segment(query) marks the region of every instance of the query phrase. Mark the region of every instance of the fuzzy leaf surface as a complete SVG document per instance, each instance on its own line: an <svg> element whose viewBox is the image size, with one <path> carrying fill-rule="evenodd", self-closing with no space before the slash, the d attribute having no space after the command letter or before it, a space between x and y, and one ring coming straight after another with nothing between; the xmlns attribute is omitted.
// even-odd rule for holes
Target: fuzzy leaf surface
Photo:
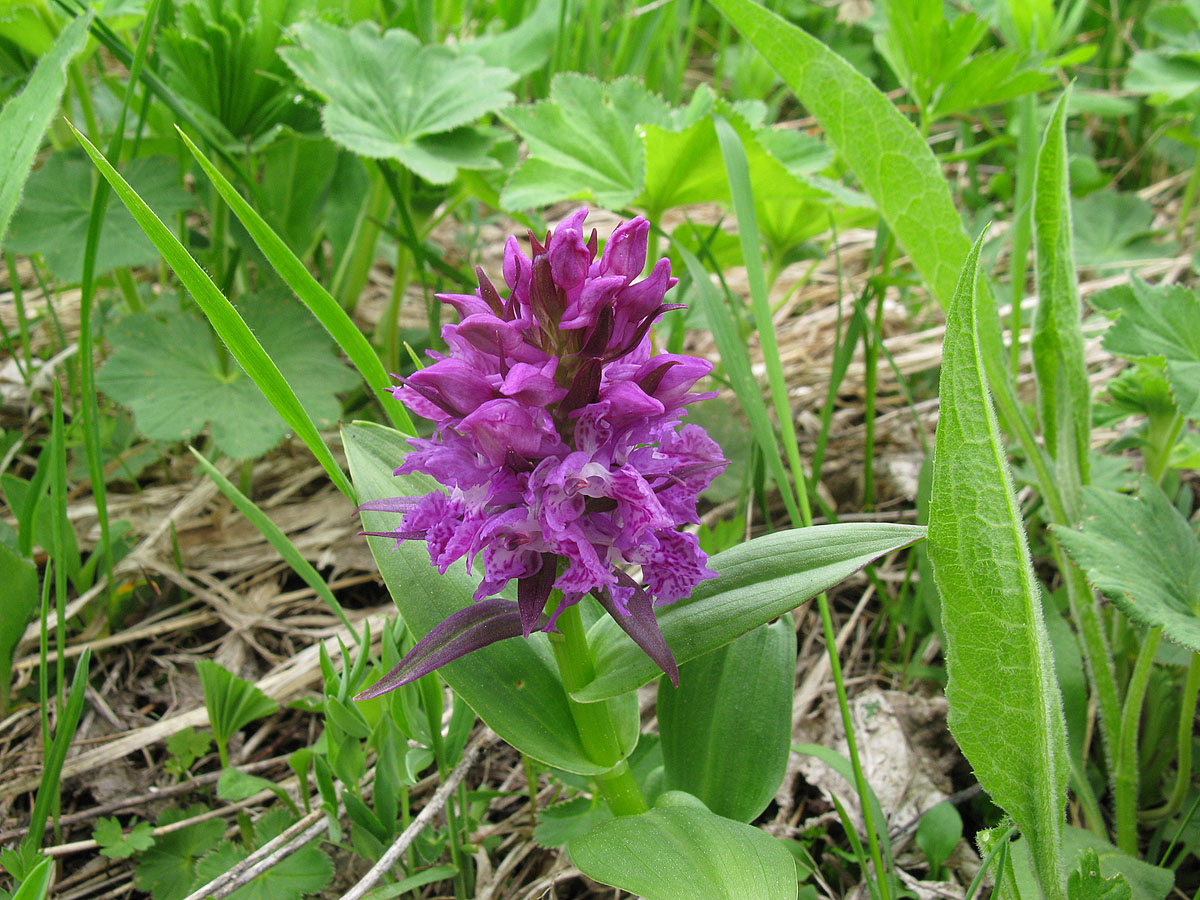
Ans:
<svg viewBox="0 0 1200 900"><path fill-rule="evenodd" d="M1055 532L1074 563L1082 568L1092 586L1104 592L1132 620L1147 627L1162 627L1164 636L1200 654L1200 546L1188 523L1158 485L1143 476L1138 497L1088 486L1083 492L1083 518L1079 530L1055 527Z"/></svg>
<svg viewBox="0 0 1200 900"><path fill-rule="evenodd" d="M1180 412L1188 418L1200 419L1200 297L1182 285L1152 286L1134 276L1129 283L1093 295L1088 302L1116 320L1104 336L1103 346L1112 353L1131 359L1157 358L1165 361L1167 377Z"/></svg>
<svg viewBox="0 0 1200 900"><path fill-rule="evenodd" d="M1067 781L1066 732L1051 652L1022 518L986 378L978 339L977 264L982 235L967 261L947 321L940 389L941 410L938 424L929 515L930 531L927 549L941 598L947 673L948 724L981 785L1014 820L1031 842L1039 884L1049 898L1062 898L1061 833Z"/></svg>

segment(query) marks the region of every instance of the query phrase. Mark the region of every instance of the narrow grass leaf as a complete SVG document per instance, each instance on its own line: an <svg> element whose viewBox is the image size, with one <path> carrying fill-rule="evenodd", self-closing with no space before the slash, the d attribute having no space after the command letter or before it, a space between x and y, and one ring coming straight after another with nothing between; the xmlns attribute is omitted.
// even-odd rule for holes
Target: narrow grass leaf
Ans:
<svg viewBox="0 0 1200 900"><path fill-rule="evenodd" d="M1066 733L1049 641L1041 609L1040 587L1034 575L1022 518L991 399L977 335L977 265L982 236L968 257L948 316L940 388L941 407L934 460L928 551L941 597L948 681L949 725L981 785L1018 824L1031 843L1040 886L1050 900L1065 898L1060 862L1067 775Z"/></svg>
<svg viewBox="0 0 1200 900"><path fill-rule="evenodd" d="M1088 480L1088 458L1091 429L1090 388L1084 356L1080 305L1073 254L1072 225L1068 172L1068 155L1065 129L1070 91L1061 95L1051 116L1037 160L1033 213L1037 267L1038 305L1032 335L1033 364L1038 384L1038 402L1046 445L1058 465L1058 471L1069 478L1076 489ZM1059 446L1060 436L1069 437L1074 447Z"/></svg>
<svg viewBox="0 0 1200 900"><path fill-rule="evenodd" d="M5 585L4 613L0 618L0 718L6 716L12 675L12 655L22 636L39 599L37 569L32 561L21 556L6 544L0 542L0 584Z"/></svg>
<svg viewBox="0 0 1200 900"><path fill-rule="evenodd" d="M347 355L378 398L393 425L408 434L414 435L416 431L405 409L392 395L390 379L380 360L365 337L346 312L319 283L285 243L184 133L180 130L179 135L196 160L278 274L305 304Z"/></svg>
<svg viewBox="0 0 1200 900"><path fill-rule="evenodd" d="M733 316L710 279L708 272L696 257L684 246L677 241L673 242L688 270L700 299L700 305L707 318L727 374L737 397L750 422L752 432L761 449L769 471L782 496L792 522L798 526L804 521L796 501L796 492L791 488L781 460L778 443L759 386L752 373L745 345Z"/></svg>
<svg viewBox="0 0 1200 900"><path fill-rule="evenodd" d="M197 302L237 361L323 466L333 482L349 499L355 500L353 486L337 464L310 417L288 383L235 309L177 239L95 147L77 130L72 128L86 152Z"/></svg>
<svg viewBox="0 0 1200 900"><path fill-rule="evenodd" d="M805 476L799 454L799 448L771 313L747 156L738 135L728 120L719 114L713 116L713 123L724 161L738 226L738 231L750 289L752 310L763 354L770 390L797 496L802 520L792 522L797 527L811 524Z"/></svg>
<svg viewBox="0 0 1200 900"><path fill-rule="evenodd" d="M249 498L234 485L210 462L194 448L188 447L205 473L215 482L222 492L262 534L294 571L326 604L349 630L354 638L361 643L361 638L352 626L340 604L331 591L323 578L305 558L282 530Z"/></svg>
<svg viewBox="0 0 1200 900"><path fill-rule="evenodd" d="M56 807L60 790L60 775L65 758L82 714L90 666L91 648L85 648L78 661L69 693L57 719L53 740L45 759L41 785L38 790L29 822L29 828L25 843L34 847L40 846L46 823L52 811Z"/></svg>
<svg viewBox="0 0 1200 900"><path fill-rule="evenodd" d="M67 81L67 68L86 43L88 29L93 13L88 12L67 24L46 54L42 56L21 93L11 99L0 112L0 243L4 239L11 217L17 206L22 188L33 164L43 136L58 108Z"/></svg>
<svg viewBox="0 0 1200 900"><path fill-rule="evenodd" d="M825 130L828 139L853 170L940 303L948 306L970 244L938 161L918 131L880 91L852 65L809 34L751 0L711 0L741 34L770 63Z"/></svg>

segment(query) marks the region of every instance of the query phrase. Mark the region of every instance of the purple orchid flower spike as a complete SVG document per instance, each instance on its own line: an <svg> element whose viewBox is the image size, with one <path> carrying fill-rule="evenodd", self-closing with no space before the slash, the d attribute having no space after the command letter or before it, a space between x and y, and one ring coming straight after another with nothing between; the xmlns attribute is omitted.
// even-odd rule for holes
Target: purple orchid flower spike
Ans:
<svg viewBox="0 0 1200 900"><path fill-rule="evenodd" d="M600 255L596 232L584 233L585 209L579 209L540 242L531 234L529 257L513 237L506 244L502 271L507 297L479 270L479 290L469 295L438 295L459 313L460 322L442 327L449 352L393 389L397 399L436 424L432 439L411 439L413 449L395 474L425 472L445 487L420 498L405 497L367 502L361 509L404 515L395 532L376 533L398 541L425 539L432 563L443 573L455 560L482 561L483 577L473 605L453 615L427 635L385 679L360 696L376 696L497 640L554 629L557 615L589 592L675 684L679 670L655 619L654 608L687 597L698 582L716 576L694 537L677 529L697 521L697 497L727 465L720 450L699 425L681 425L688 404L712 396L692 389L712 368L707 361L683 355L654 353L649 330L663 314L680 306L664 303L664 296L677 282L666 259L658 260L644 279L650 224L640 216L616 228ZM517 602L494 598L515 578ZM629 566L643 566L641 585L625 571Z"/></svg>

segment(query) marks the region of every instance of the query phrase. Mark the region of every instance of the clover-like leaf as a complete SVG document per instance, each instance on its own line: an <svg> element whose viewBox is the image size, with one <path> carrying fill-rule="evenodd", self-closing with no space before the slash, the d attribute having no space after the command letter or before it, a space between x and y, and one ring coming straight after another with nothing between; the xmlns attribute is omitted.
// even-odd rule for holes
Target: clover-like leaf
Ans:
<svg viewBox="0 0 1200 900"><path fill-rule="evenodd" d="M148 822L136 822L127 834L116 817L99 819L93 830L93 838L100 846L101 855L114 859L123 859L148 849L156 843L151 833L152 829Z"/></svg>
<svg viewBox="0 0 1200 900"><path fill-rule="evenodd" d="M1079 530L1055 527L1055 531L1073 562L1082 568L1091 584L1107 595L1133 621L1151 628L1161 626L1167 638L1200 653L1200 546L1189 525L1158 485L1149 478L1141 479L1139 497L1088 487L1083 488L1083 519Z"/></svg>
<svg viewBox="0 0 1200 900"><path fill-rule="evenodd" d="M1094 848L1088 848L1080 855L1078 868L1068 875L1068 900L1132 900L1132 889L1125 876L1119 873L1110 878L1105 878L1101 872L1099 856Z"/></svg>
<svg viewBox="0 0 1200 900"><path fill-rule="evenodd" d="M217 845L224 831L224 822L210 819L162 835L155 840L154 846L145 851L138 863L134 878L134 885L138 890L150 893L155 900L182 900L196 884L195 865L197 859ZM197 805L189 808L168 807L157 819L158 827L169 825L208 811L204 806Z"/></svg>
<svg viewBox="0 0 1200 900"><path fill-rule="evenodd" d="M298 900L302 895L318 892L325 888L333 877L333 866L329 856L316 847L308 846L289 856L230 895L231 900ZM205 883L226 872L249 854L248 848L224 841L196 864L196 875ZM254 844L260 847L284 831L294 821L285 811L277 809L267 813L254 827Z"/></svg>
<svg viewBox="0 0 1200 900"><path fill-rule="evenodd" d="M518 78L512 70L488 65L476 56L460 55L440 45L422 45L414 35L397 28L380 33L372 23L362 21L350 30L315 21L295 25L292 30L298 46L279 50L296 75L328 101L322 115L326 132L332 139L363 157L396 159L425 180L435 183L448 183L456 177L458 168L496 168L498 163L486 155L492 144L491 138L469 126L481 117L510 103L514 97L505 88Z"/></svg>
<svg viewBox="0 0 1200 900"><path fill-rule="evenodd" d="M1167 377L1181 413L1190 418L1200 418L1200 296L1181 285L1152 286L1135 277L1129 282L1089 297L1090 304L1116 320L1105 335L1102 346L1110 352L1131 359L1159 359L1165 361Z"/></svg>
<svg viewBox="0 0 1200 900"><path fill-rule="evenodd" d="M54 153L48 158L43 166L29 177L20 206L13 218L5 248L20 254L41 253L54 276L62 282L77 282L81 277L84 251L92 201L93 167L85 157L76 154ZM96 258L96 273L101 274L116 268L149 264L158 260L158 251L122 204L110 201L106 211ZM135 159L124 168L123 176L160 217L167 219L192 207L192 196L179 185L178 163L165 157Z"/></svg>
<svg viewBox="0 0 1200 900"><path fill-rule="evenodd" d="M183 311L173 311L162 320L146 312L122 318L108 333L114 352L97 374L97 384L109 397L131 408L139 430L149 439L174 441L190 439L210 423L216 447L233 458L251 458L269 451L289 429L253 381L233 361L221 359L210 327L202 320ZM243 307L243 316L317 424L335 422L342 412L336 393L353 388L358 378L335 357L329 336L299 304L277 293L250 298Z"/></svg>

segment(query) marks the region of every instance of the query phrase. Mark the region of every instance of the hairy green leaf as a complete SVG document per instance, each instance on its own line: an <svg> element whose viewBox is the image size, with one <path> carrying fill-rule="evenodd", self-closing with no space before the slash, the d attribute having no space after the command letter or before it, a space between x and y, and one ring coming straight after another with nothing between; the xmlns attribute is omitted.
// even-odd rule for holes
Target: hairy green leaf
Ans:
<svg viewBox="0 0 1200 900"><path fill-rule="evenodd" d="M937 160L918 131L864 75L812 36L750 0L713 0L714 4L781 75L799 99L825 129L829 142L847 161L940 303L947 307L954 292L956 280L970 245Z"/></svg>
<svg viewBox="0 0 1200 900"><path fill-rule="evenodd" d="M1167 377L1180 412L1191 419L1200 419L1200 299L1195 292L1181 285L1150 285L1135 276L1129 282L1089 297L1090 304L1116 320L1105 335L1103 345L1109 352L1131 359L1157 359L1165 361Z"/></svg>
<svg viewBox="0 0 1200 900"><path fill-rule="evenodd" d="M1200 545L1187 521L1152 478L1141 478L1138 497L1089 487L1083 491L1083 518L1079 530L1055 527L1054 531L1074 563L1082 568L1092 586L1106 593L1131 620L1147 627L1162 627L1164 636L1200 654Z"/></svg>
<svg viewBox="0 0 1200 900"><path fill-rule="evenodd" d="M1031 842L1038 879L1048 898L1059 900L1064 896L1060 862L1061 832L1067 780L1066 733L1049 642L1041 611L1040 588L1034 576L1022 518L988 388L979 344L976 296L978 254L982 235L967 260L948 316L940 388L941 402L930 504L928 552L942 601L950 728L983 787L1016 822Z"/></svg>
<svg viewBox="0 0 1200 900"><path fill-rule="evenodd" d="M1039 303L1033 329L1032 346L1044 440L1053 458L1059 463L1059 472L1067 472L1075 488L1088 481L1091 424L1091 392L1084 356L1080 305L1073 254L1066 132L1067 91L1058 99L1038 155L1033 207ZM1073 447L1059 447L1059 436L1070 437Z"/></svg>
<svg viewBox="0 0 1200 900"><path fill-rule="evenodd" d="M67 81L67 67L85 45L93 13L89 12L67 23L49 51L41 58L21 93L10 100L0 112L0 243L4 242L7 229L44 134L58 108Z"/></svg>

